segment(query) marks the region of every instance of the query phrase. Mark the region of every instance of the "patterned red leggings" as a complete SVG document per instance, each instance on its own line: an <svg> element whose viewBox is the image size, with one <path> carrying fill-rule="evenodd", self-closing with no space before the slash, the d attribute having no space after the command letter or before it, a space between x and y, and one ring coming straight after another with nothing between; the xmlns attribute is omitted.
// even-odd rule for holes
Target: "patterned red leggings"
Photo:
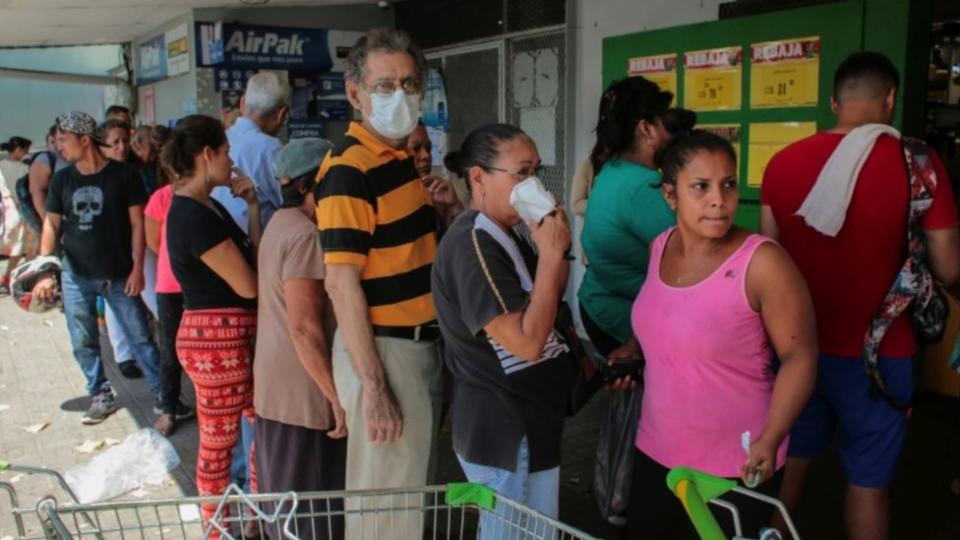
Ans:
<svg viewBox="0 0 960 540"><path fill-rule="evenodd" d="M252 418L253 410L252 402L253 390L252 365L257 316L255 311L237 308L184 310L177 337L177 354L184 370L191 380L195 389L199 432L199 454L197 459L196 482L199 496L222 495L230 482L230 472L233 450L238 440L241 414ZM216 510L216 503L201 508L205 524ZM256 492L256 477L251 469L251 491ZM250 465L254 462L251 448Z"/></svg>

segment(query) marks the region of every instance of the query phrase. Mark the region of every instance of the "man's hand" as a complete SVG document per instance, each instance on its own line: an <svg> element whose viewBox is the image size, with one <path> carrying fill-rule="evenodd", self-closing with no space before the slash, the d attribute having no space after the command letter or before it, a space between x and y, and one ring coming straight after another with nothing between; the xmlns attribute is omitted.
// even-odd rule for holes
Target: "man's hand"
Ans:
<svg viewBox="0 0 960 540"><path fill-rule="evenodd" d="M346 414L339 402L334 402L330 404L333 413L335 424L334 428L327 433L328 438L339 439L346 437L348 434L348 430L346 422Z"/></svg>
<svg viewBox="0 0 960 540"><path fill-rule="evenodd" d="M143 291L145 282L142 268L136 267L136 265L127 280L124 291L128 296L133 297L137 296Z"/></svg>
<svg viewBox="0 0 960 540"><path fill-rule="evenodd" d="M364 390L362 407L367 426L367 436L370 442L377 444L384 444L392 442L402 437L403 423L402 413L392 393L387 387L381 389Z"/></svg>
<svg viewBox="0 0 960 540"><path fill-rule="evenodd" d="M46 303L51 303L55 300L57 295L56 290L56 280L51 277L46 277L37 282L32 292L33 296Z"/></svg>

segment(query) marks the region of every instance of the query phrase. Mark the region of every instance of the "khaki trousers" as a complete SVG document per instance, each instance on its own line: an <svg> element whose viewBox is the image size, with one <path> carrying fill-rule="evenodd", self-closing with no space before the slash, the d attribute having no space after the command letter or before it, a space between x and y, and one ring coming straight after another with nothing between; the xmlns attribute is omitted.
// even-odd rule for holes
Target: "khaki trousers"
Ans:
<svg viewBox="0 0 960 540"><path fill-rule="evenodd" d="M431 483L436 459L436 445L441 397L440 383L441 365L436 342L416 342L404 339L375 337L375 344L384 368L386 379L398 402L403 415L403 430L401 438L391 443L375 445L369 442L362 405L363 393L361 383L338 330L335 336L332 356L335 384L345 413L349 431L347 443L346 476L346 490L398 488L419 488ZM408 540L421 538L426 515L421 509L424 499L418 495L392 495L372 497L352 498L345 503L346 517L346 538L350 540Z"/></svg>

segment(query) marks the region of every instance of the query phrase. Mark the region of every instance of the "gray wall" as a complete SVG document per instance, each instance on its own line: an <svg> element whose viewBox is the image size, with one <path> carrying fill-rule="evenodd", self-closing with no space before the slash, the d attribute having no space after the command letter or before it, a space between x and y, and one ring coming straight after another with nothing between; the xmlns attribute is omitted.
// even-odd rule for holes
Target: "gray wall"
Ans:
<svg viewBox="0 0 960 540"><path fill-rule="evenodd" d="M155 83L138 87L138 119L143 120L143 100L144 90L151 87L154 89L155 103L155 118L157 124L167 124L170 119L175 120L183 116L186 104L197 98L196 81L195 56L194 20L192 14L188 14L170 21L134 41L132 45L134 66L136 66L136 55L140 44L161 34L181 24L186 23L188 27L189 56L191 69L188 73L174 77Z"/></svg>
<svg viewBox="0 0 960 540"><path fill-rule="evenodd" d="M57 115L72 110L82 110L99 119L103 116L108 85L83 82L72 82L67 74L60 80L33 79L26 75L19 77L0 75L0 133L0 138L4 141L15 135L25 137L33 141L33 149L38 150L45 148L45 136ZM122 63L119 46L90 46L0 50L0 67L77 74L107 76L109 71Z"/></svg>
<svg viewBox="0 0 960 540"><path fill-rule="evenodd" d="M379 26L393 27L395 15L392 9L382 10L372 3L353 5L284 7L216 8L198 9L194 10L194 16L197 21L212 22L219 21L234 23L310 28L323 28L341 30L358 30L362 31Z"/></svg>

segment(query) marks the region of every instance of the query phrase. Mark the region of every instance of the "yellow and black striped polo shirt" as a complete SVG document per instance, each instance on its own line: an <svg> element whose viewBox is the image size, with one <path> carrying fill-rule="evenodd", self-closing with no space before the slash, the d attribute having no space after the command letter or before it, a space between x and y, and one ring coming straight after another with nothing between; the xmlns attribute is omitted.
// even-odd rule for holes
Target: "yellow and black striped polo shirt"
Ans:
<svg viewBox="0 0 960 540"><path fill-rule="evenodd" d="M430 285L430 276L437 245L437 220L430 196L420 181L411 157L403 150L396 150L384 144L358 123L352 122L348 130L346 140L325 157L318 174L316 214L325 263L354 264L362 267L361 282L369 308L371 324L385 327L414 326L430 322L436 319Z"/></svg>

